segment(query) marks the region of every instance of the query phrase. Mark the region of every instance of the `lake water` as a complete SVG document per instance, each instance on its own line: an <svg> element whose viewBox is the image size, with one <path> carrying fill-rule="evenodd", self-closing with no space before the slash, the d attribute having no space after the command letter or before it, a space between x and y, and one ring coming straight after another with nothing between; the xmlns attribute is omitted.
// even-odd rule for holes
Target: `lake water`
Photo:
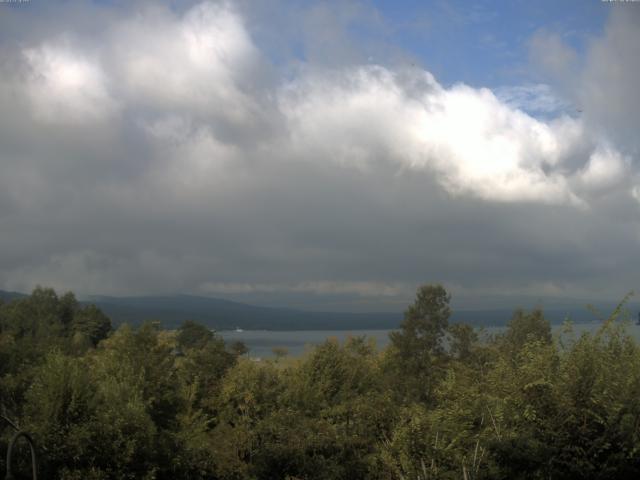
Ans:
<svg viewBox="0 0 640 480"><path fill-rule="evenodd" d="M249 348L249 356L256 358L268 358L274 356L273 349L277 347L283 347L287 349L290 356L298 356L303 354L314 346L322 343L329 338L334 338L343 343L348 337L363 336L374 339L378 350L388 346L389 341L388 334L393 330L354 330L350 331L340 330L281 331L255 330L239 331L222 331L218 332L226 342L241 341ZM601 325L598 323L575 323L572 328L577 338L584 332L594 332ZM504 327L486 327L480 331L481 335L489 335L499 333L504 330ZM636 340L640 341L640 325L628 325L628 331ZM562 325L553 325L553 334L559 334L562 330Z"/></svg>
<svg viewBox="0 0 640 480"><path fill-rule="evenodd" d="M254 330L247 330L242 332L232 331L222 331L218 332L226 342L241 341L249 348L249 356L254 357L265 358L274 356L272 349L276 347L286 347L290 356L298 356L314 346L322 343L330 338L335 338L342 343L349 337L364 336L375 339L377 348L382 349L389 343L388 334L391 330L355 330L351 331L337 330L282 331Z"/></svg>

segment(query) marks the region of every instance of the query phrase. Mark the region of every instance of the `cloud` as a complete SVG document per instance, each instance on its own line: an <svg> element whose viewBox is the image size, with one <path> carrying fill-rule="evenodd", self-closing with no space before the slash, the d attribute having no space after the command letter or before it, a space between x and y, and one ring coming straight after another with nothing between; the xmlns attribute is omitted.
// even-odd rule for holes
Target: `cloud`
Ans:
<svg viewBox="0 0 640 480"><path fill-rule="evenodd" d="M604 138L615 143L617 148L625 148L627 153L637 156L640 149L640 143L635 132L640 106L640 98L637 94L636 79L640 73L640 61L636 46L640 40L640 32L637 27L640 21L640 10L634 5L620 4L611 9L601 37L591 39L584 57L579 59L577 51L565 42L559 34L541 30L534 35L530 44L532 62L546 78L570 100L583 119L592 136Z"/></svg>
<svg viewBox="0 0 640 480"><path fill-rule="evenodd" d="M416 286L397 283L388 284L383 282L367 281L308 281L291 284L268 283L262 284L238 283L222 283L208 282L200 286L200 291L211 294L281 293L311 293L317 295L356 295L362 297L395 297L399 295L410 295Z"/></svg>
<svg viewBox="0 0 640 480"><path fill-rule="evenodd" d="M36 48L28 48L22 51L29 69L26 84L26 94L31 101L34 114L38 120L55 123L78 123L104 120L116 112L117 104L108 93L105 74L98 63L64 46L45 44Z"/></svg>
<svg viewBox="0 0 640 480"><path fill-rule="evenodd" d="M185 189L197 189L203 187L220 186L223 182L231 180L229 171L232 163L241 161L239 149L234 145L224 143L217 139L205 125L195 125L184 117L170 116L141 125L149 142L152 146L154 158L162 167L153 169L148 172L149 179L167 189L179 192Z"/></svg>
<svg viewBox="0 0 640 480"><path fill-rule="evenodd" d="M266 138L272 147L276 145L282 157L334 162L342 167L365 170L387 164L399 172L425 169L434 172L440 184L453 195L472 195L485 200L585 204L572 189L564 163L587 142L581 120L565 116L540 121L503 100L487 89L477 89L461 84L444 89L429 72L414 69L394 71L379 65L303 69L294 80L275 86L271 94L277 104L261 105L261 89L248 90L245 76L259 71L260 56L239 15L229 3L204 3L193 7L179 19L166 10L150 10L114 26L113 43L104 65L86 60L69 49L62 51L45 46L24 51L30 65L37 72L27 94L34 100L34 112L53 121L79 120L109 115L115 102L126 106L144 132L156 159L173 157L153 172L184 186L225 175L222 168L213 168L247 156L245 139L253 136L257 123L271 116L271 122L281 121L286 137ZM105 83L123 79L116 101L107 96ZM586 184L592 184L599 152L582 178ZM613 146L607 146L610 159L618 155ZM604 148L597 142L587 147L594 151ZM113 78L106 78L105 67Z"/></svg>
<svg viewBox="0 0 640 480"><path fill-rule="evenodd" d="M560 34L543 29L539 29L530 39L530 52L531 60L540 70L549 75L556 78L565 78L573 75L577 67L578 57L577 53L569 46L564 41Z"/></svg>
<svg viewBox="0 0 640 480"><path fill-rule="evenodd" d="M456 85L446 90L427 72L394 72L379 66L367 66L324 75L315 72L285 89L281 107L288 120L295 151L314 151L319 158L330 160L342 166L365 169L385 160L402 169L415 170L428 169L435 172L442 186L452 194L469 194L489 201L523 201L582 204L582 200L572 191L566 175L556 170L585 141L581 121L564 116L549 122L538 120L502 102L489 89L475 89L465 85Z"/></svg>
<svg viewBox="0 0 640 480"><path fill-rule="evenodd" d="M600 147L590 156L588 164L585 167L579 174L579 178L588 188L595 189L607 189L620 184L624 177L630 170L630 158L622 156L619 152L605 147Z"/></svg>
<svg viewBox="0 0 640 480"><path fill-rule="evenodd" d="M185 110L192 114L209 115L224 111L224 118L230 122L241 122L251 115L252 98L243 91L243 84L249 84L244 79L252 75L256 66L258 54L238 14L226 3L202 3L192 8L181 18L177 18L170 12L161 8L146 10L130 19L115 26L112 35L111 55L113 64L112 68L122 81L122 93L132 105L141 104L157 110Z"/></svg>
<svg viewBox="0 0 640 480"><path fill-rule="evenodd" d="M494 90L462 84L443 86L428 70L404 65L358 49L350 26L363 7L334 12L342 20L328 39L321 28L330 12L318 8L302 16L315 26L313 32L287 54L269 51L259 40L261 18L247 16L235 2L204 2L194 6L167 8L153 4L132 5L108 18L95 35L60 21L44 34L30 33L26 15L22 37L0 50L0 100L4 114L0 120L0 222L0 287L24 290L43 283L87 293L120 294L175 292L244 295L248 298L353 298L365 305L395 305L423 281L442 281L464 292L589 292L612 296L618 288L626 291L636 278L628 260L638 248L638 142L632 131L639 117L634 87L637 63L629 46L637 38L629 19L613 14L601 39L595 39L584 57L584 69L573 66L576 54L557 37L535 36L532 44L541 66L579 88L570 96L552 79ZM572 111L559 99L583 97L583 112ZM345 53L335 61L322 57L327 42ZM367 28L375 28L375 14L370 15ZM620 88L603 88L608 80Z"/></svg>
<svg viewBox="0 0 640 480"><path fill-rule="evenodd" d="M543 115L548 116L552 115L556 116L561 114L569 108L569 104L564 100L560 98L550 85L546 84L528 84L524 85L505 86L494 89L494 92L497 98L503 103L516 110L520 110L531 115Z"/></svg>
<svg viewBox="0 0 640 480"><path fill-rule="evenodd" d="M640 9L635 5L623 5L623 8L613 8L603 36L593 43L587 55L585 68L577 82L580 104L591 127L617 144L625 147L627 153L637 158L640 153L640 138L637 134L638 116L640 109L640 98L637 80L640 75L640 58L637 47L640 43Z"/></svg>

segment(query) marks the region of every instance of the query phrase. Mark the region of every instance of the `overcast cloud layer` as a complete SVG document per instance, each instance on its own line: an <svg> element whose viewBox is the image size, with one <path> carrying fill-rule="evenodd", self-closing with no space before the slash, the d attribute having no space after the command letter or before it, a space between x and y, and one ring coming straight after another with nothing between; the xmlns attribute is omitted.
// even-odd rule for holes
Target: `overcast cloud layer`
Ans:
<svg viewBox="0 0 640 480"><path fill-rule="evenodd" d="M530 61L540 80L493 90L459 83L445 86L419 63L399 61L395 48L374 60L343 32L333 32L331 46L336 61L324 61L318 39L309 38L304 55L263 47L256 40L268 26L245 4L207 2L174 9L151 4L115 9L81 4L58 8L54 20L16 8L0 11L0 177L0 288L27 291L38 283L87 294L192 293L319 308L390 309L405 305L419 283L438 280L463 297L499 294L617 298L638 285L640 233L640 93L640 8L613 8L601 36L592 39L581 57L557 35L542 30L530 39ZM323 17L317 11L303 17L309 29L323 31ZM339 29L331 18L325 28Z"/></svg>

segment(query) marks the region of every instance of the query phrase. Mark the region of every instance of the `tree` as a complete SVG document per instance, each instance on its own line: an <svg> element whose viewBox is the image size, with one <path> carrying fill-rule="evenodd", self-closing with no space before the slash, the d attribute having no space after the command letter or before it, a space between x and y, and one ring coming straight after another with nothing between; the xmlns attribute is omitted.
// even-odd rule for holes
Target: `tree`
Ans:
<svg viewBox="0 0 640 480"><path fill-rule="evenodd" d="M79 333L83 335L95 346L102 340L106 338L111 331L111 321L99 308L94 305L89 305L85 307L78 309L73 316L72 326L75 333Z"/></svg>
<svg viewBox="0 0 640 480"><path fill-rule="evenodd" d="M190 320L186 320L182 325L179 330L177 341L180 346L187 349L196 348L203 348L213 337L213 333L205 326Z"/></svg>
<svg viewBox="0 0 640 480"><path fill-rule="evenodd" d="M235 340L237 341L232 342L229 348L232 353L237 357L241 357L249 352L249 350L245 343L241 341Z"/></svg>
<svg viewBox="0 0 640 480"><path fill-rule="evenodd" d="M393 345L405 356L422 355L426 353L440 353L442 349L442 339L446 331L451 310L449 306L450 296L440 284L434 285L423 285L418 289L415 302L405 312L400 332L393 332L389 335Z"/></svg>
<svg viewBox="0 0 640 480"><path fill-rule="evenodd" d="M471 325L460 323L449 325L448 331L450 335L450 354L455 358L462 360L466 360L472 353L472 349L474 345L478 340L478 336L477 334Z"/></svg>
<svg viewBox="0 0 640 480"><path fill-rule="evenodd" d="M445 335L448 325L448 320L451 312L449 306L450 296L441 284L428 284L420 287L417 292L415 302L405 311L404 318L399 331L390 332L391 348L390 363L392 367L393 378L401 381L399 387L402 393L410 398L426 401L431 396L437 369L444 352L442 341Z"/></svg>
<svg viewBox="0 0 640 480"><path fill-rule="evenodd" d="M208 413L213 413L221 385L222 379L229 369L235 365L237 358L235 354L228 351L222 338L217 335L212 334L210 339L203 347L187 349L186 354L180 361L180 375L187 385L197 386L193 396L193 403L197 408L201 408Z"/></svg>
<svg viewBox="0 0 640 480"><path fill-rule="evenodd" d="M507 330L503 337L504 347L514 355L527 343L537 341L547 344L551 344L552 340L550 321L546 320L541 309L535 309L529 313L521 309L517 309L514 313L508 325Z"/></svg>

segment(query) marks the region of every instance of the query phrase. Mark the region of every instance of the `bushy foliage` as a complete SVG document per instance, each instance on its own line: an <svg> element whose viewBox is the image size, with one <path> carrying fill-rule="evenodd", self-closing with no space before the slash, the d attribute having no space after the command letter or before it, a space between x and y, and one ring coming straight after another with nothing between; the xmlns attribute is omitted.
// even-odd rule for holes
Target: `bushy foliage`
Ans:
<svg viewBox="0 0 640 480"><path fill-rule="evenodd" d="M638 478L640 469L640 347L626 331L618 309L595 333L554 338L542 311L516 311L505 333L482 341L469 325L449 324L449 294L439 285L422 286L387 350L379 351L364 338L354 337L341 344L330 339L301 358L284 357L257 362L245 355L246 348L225 345L221 338L202 326L188 321L176 332L162 331L157 324L147 323L135 329L125 325L112 332L107 318L95 307L80 305L70 293L59 297L50 289L36 289L31 297L0 305L0 412L31 433L40 448L44 478L79 479L310 479L611 479ZM4 452L12 427L0 423L0 447Z"/></svg>

